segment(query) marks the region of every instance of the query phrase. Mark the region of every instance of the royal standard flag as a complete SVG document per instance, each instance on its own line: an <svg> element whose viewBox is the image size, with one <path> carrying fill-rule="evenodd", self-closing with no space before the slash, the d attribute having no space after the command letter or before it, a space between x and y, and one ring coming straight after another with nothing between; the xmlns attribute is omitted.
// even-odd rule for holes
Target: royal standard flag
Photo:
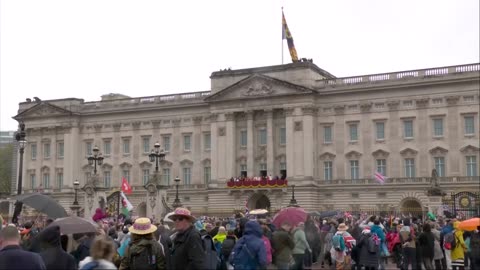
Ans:
<svg viewBox="0 0 480 270"><path fill-rule="evenodd" d="M292 60L292 62L297 62L298 60L298 58L296 50L294 44L293 38L286 22L286 20L283 11L282 12L282 40L286 38L289 50Z"/></svg>

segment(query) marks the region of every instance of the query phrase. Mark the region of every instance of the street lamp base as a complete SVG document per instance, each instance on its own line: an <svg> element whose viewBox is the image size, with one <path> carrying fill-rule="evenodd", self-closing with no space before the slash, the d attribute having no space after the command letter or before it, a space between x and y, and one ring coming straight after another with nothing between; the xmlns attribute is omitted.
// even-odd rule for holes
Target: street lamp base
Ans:
<svg viewBox="0 0 480 270"><path fill-rule="evenodd" d="M70 205L70 210L71 208L72 212L74 212L76 216L79 216L79 213L78 212L81 207L80 205L74 203L71 207Z"/></svg>
<svg viewBox="0 0 480 270"><path fill-rule="evenodd" d="M289 205L287 206L292 207L299 207L298 203L297 203L296 199L291 199Z"/></svg>

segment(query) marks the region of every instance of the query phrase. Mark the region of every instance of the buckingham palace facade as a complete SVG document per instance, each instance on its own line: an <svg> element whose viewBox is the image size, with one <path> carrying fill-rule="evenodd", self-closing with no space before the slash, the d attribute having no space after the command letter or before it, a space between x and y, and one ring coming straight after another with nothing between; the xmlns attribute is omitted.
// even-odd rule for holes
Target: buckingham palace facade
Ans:
<svg viewBox="0 0 480 270"><path fill-rule="evenodd" d="M289 204L292 195L290 187L295 184L295 200L308 210L418 207L428 209L430 202L426 191L431 185L432 170L436 169L438 185L449 195L454 192L479 192L479 116L480 64L472 64L339 78L318 67L308 59L297 63L237 70L222 70L211 73L211 91L144 97L130 97L119 94L106 94L98 101L86 101L76 98L20 102L18 114L14 118L25 123L28 144L25 150L23 173L23 189L25 193L39 191L51 194L68 209L73 201L73 181L78 180L83 187L93 176L93 168L86 160L96 145L104 158L96 173L99 186L108 193L119 188L123 176L134 187L130 198L138 215L158 214L148 199L146 185L154 175L159 175L165 192L164 205L171 205L175 197L174 178L179 177L179 200L196 214L219 214L242 208L246 201L249 208L268 207L274 211ZM264 175L286 176L288 187L228 188L227 181L241 175L249 177ZM166 154L157 170L148 157L157 141ZM384 184L377 183L373 176L376 171L387 177ZM79 196L82 205L85 197Z"/></svg>

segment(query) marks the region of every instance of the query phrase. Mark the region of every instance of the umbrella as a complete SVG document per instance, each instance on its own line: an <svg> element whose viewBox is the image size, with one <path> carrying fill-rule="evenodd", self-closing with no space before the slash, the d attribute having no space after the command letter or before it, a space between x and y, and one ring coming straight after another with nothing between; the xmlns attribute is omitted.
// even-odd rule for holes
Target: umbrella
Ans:
<svg viewBox="0 0 480 270"><path fill-rule="evenodd" d="M256 209L249 211L249 214L252 215L262 215L268 213L268 210L264 209Z"/></svg>
<svg viewBox="0 0 480 270"><path fill-rule="evenodd" d="M317 217L321 216L320 212L316 211L312 211L308 213L310 216Z"/></svg>
<svg viewBox="0 0 480 270"><path fill-rule="evenodd" d="M337 215L338 213L338 211L328 211L324 212L321 212L319 215L320 218L332 217Z"/></svg>
<svg viewBox="0 0 480 270"><path fill-rule="evenodd" d="M66 217L57 219L48 226L48 227L56 225L60 227L60 232L64 235L68 234L83 233L92 232L96 232L97 225L92 222L80 217L72 216L68 217Z"/></svg>
<svg viewBox="0 0 480 270"><path fill-rule="evenodd" d="M272 223L278 228L286 221L290 222L295 227L298 223L306 221L307 213L303 208L297 207L288 207L281 209L274 217Z"/></svg>
<svg viewBox="0 0 480 270"><path fill-rule="evenodd" d="M17 195L14 199L23 203L47 215L51 218L55 218L68 217L67 213L63 207L51 197L40 193L33 193L29 194Z"/></svg>
<svg viewBox="0 0 480 270"><path fill-rule="evenodd" d="M458 227L460 229L467 231L473 231L477 229L480 225L480 218L472 218L461 222L460 223Z"/></svg>

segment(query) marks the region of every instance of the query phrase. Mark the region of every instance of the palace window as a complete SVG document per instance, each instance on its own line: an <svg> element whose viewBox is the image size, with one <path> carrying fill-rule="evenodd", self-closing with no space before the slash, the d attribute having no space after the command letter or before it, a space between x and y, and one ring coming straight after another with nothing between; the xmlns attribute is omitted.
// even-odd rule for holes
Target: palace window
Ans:
<svg viewBox="0 0 480 270"><path fill-rule="evenodd" d="M286 143L286 129L285 127L281 127L280 130L280 145L285 145Z"/></svg>
<svg viewBox="0 0 480 270"><path fill-rule="evenodd" d="M466 175L472 177L478 176L477 175L477 163L476 156L466 156L466 168L467 170Z"/></svg>
<svg viewBox="0 0 480 270"><path fill-rule="evenodd" d="M109 171L104 171L103 173L104 187L106 188L110 188L111 186L111 172Z"/></svg>
<svg viewBox="0 0 480 270"><path fill-rule="evenodd" d="M44 143L43 146L43 157L46 159L50 158L50 143Z"/></svg>
<svg viewBox="0 0 480 270"><path fill-rule="evenodd" d="M385 138L385 123L383 122L377 122L375 123L376 129L376 140L384 140Z"/></svg>
<svg viewBox="0 0 480 270"><path fill-rule="evenodd" d="M143 151L143 153L150 153L150 137L142 137Z"/></svg>
<svg viewBox="0 0 480 270"><path fill-rule="evenodd" d="M404 161L405 177L410 178L414 178L415 176L415 160L412 158L405 158Z"/></svg>
<svg viewBox="0 0 480 270"><path fill-rule="evenodd" d="M191 151L191 135L184 135L183 137L184 147L184 151Z"/></svg>
<svg viewBox="0 0 480 270"><path fill-rule="evenodd" d="M260 176L265 177L267 176L267 164L265 163L261 163L260 166Z"/></svg>
<svg viewBox="0 0 480 270"><path fill-rule="evenodd" d="M387 172L386 161L386 159L377 159L376 162L376 168L377 172L381 173L384 176L386 176Z"/></svg>
<svg viewBox="0 0 480 270"><path fill-rule="evenodd" d="M332 127L330 126L326 126L323 128L324 134L324 143L331 143L332 141Z"/></svg>
<svg viewBox="0 0 480 270"><path fill-rule="evenodd" d="M57 188L60 189L63 187L63 173L57 173Z"/></svg>
<svg viewBox="0 0 480 270"><path fill-rule="evenodd" d="M259 145L266 145L267 143L267 133L266 129L260 129L259 132Z"/></svg>
<svg viewBox="0 0 480 270"><path fill-rule="evenodd" d="M351 124L350 123L349 128L350 141L358 141L358 125L356 124Z"/></svg>
<svg viewBox="0 0 480 270"><path fill-rule="evenodd" d="M241 130L240 133L240 146L245 147L247 146L247 131L245 130Z"/></svg>
<svg viewBox="0 0 480 270"><path fill-rule="evenodd" d="M465 131L465 135L473 135L475 132L474 120L474 116L466 116L464 117Z"/></svg>
<svg viewBox="0 0 480 270"><path fill-rule="evenodd" d="M210 150L211 148L211 134L209 133L205 133L204 136L204 149L206 150Z"/></svg>
<svg viewBox="0 0 480 270"><path fill-rule="evenodd" d="M443 119L437 118L439 119L433 119L434 136L437 137L442 137L443 135Z"/></svg>
<svg viewBox="0 0 480 270"><path fill-rule="evenodd" d="M286 179L287 175L287 170L286 163L284 162L280 162L280 171L281 179Z"/></svg>
<svg viewBox="0 0 480 270"><path fill-rule="evenodd" d="M162 137L163 141L163 147L165 152L169 152L171 148L170 140L170 136L164 136Z"/></svg>
<svg viewBox="0 0 480 270"><path fill-rule="evenodd" d="M146 169L144 169L143 172L143 177L142 175L143 183L144 185L148 183L150 175L150 170Z"/></svg>
<svg viewBox="0 0 480 270"><path fill-rule="evenodd" d="M404 138L413 138L414 134L413 129L413 120L405 120L403 121L404 127Z"/></svg>
<svg viewBox="0 0 480 270"><path fill-rule="evenodd" d="M209 184L209 183L211 179L211 167L204 167L204 180L205 184Z"/></svg>
<svg viewBox="0 0 480 270"><path fill-rule="evenodd" d="M130 139L123 139L123 154L126 155L130 154Z"/></svg>
<svg viewBox="0 0 480 270"><path fill-rule="evenodd" d="M191 184L191 168L187 167L185 168L183 168L183 175L184 183L187 187L188 186Z"/></svg>
<svg viewBox="0 0 480 270"><path fill-rule="evenodd" d="M105 140L103 143L103 153L106 157L107 156L111 155L111 141L109 140Z"/></svg>
<svg viewBox="0 0 480 270"><path fill-rule="evenodd" d="M128 170L123 170L122 174L123 178L125 178L129 184L130 182L130 171Z"/></svg>
<svg viewBox="0 0 480 270"><path fill-rule="evenodd" d="M324 180L328 181L333 179L333 175L332 171L333 167L333 162L331 161L324 161Z"/></svg>
<svg viewBox="0 0 480 270"><path fill-rule="evenodd" d="M92 155L92 142L86 142L85 145L86 149L85 147L85 152L87 157Z"/></svg>
<svg viewBox="0 0 480 270"><path fill-rule="evenodd" d="M240 175L243 177L247 177L247 165L245 164L241 164L240 167Z"/></svg>
<svg viewBox="0 0 480 270"><path fill-rule="evenodd" d="M57 157L60 159L64 158L64 142L58 142L57 153Z"/></svg>
<svg viewBox="0 0 480 270"><path fill-rule="evenodd" d="M36 160L37 152L37 145L35 144L31 144L31 158L32 160Z"/></svg>
<svg viewBox="0 0 480 270"><path fill-rule="evenodd" d="M50 174L48 173L44 173L43 176L43 185L45 189L48 189L50 186Z"/></svg>
<svg viewBox="0 0 480 270"><path fill-rule="evenodd" d="M165 182L168 187L170 184L170 168L164 168L163 171L163 176L164 184Z"/></svg>
<svg viewBox="0 0 480 270"><path fill-rule="evenodd" d="M30 174L30 185L33 190L36 186L36 175L34 174Z"/></svg>
<svg viewBox="0 0 480 270"><path fill-rule="evenodd" d="M445 177L446 174L445 169L445 158L443 157L434 157L434 160L435 168L439 177Z"/></svg>
<svg viewBox="0 0 480 270"><path fill-rule="evenodd" d="M359 161L357 160L350 160L350 171L351 179L354 180L359 179Z"/></svg>

